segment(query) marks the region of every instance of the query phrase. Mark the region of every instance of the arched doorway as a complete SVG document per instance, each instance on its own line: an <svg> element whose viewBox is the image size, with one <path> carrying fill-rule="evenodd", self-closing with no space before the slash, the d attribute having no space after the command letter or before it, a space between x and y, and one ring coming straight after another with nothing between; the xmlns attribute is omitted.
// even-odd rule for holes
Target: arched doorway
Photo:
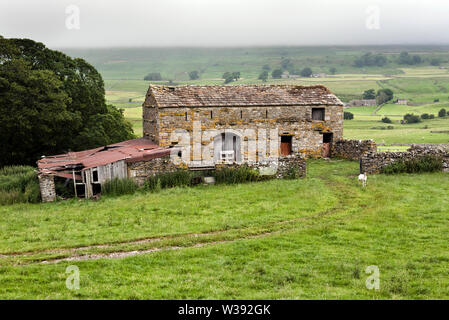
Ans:
<svg viewBox="0 0 449 320"><path fill-rule="evenodd" d="M230 163L237 162L237 163L241 162L241 140L240 136L234 133L228 132L224 132L214 137L214 162L223 162Z"/></svg>

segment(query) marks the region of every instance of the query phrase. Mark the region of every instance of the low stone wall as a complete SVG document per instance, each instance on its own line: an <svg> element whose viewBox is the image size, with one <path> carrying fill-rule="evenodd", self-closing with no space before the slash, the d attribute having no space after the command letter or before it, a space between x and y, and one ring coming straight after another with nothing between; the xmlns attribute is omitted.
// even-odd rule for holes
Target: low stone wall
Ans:
<svg viewBox="0 0 449 320"><path fill-rule="evenodd" d="M276 174L278 178L283 178L288 177L292 174L291 170L294 170L296 172L297 176L302 178L306 177L306 161L303 157L295 155L291 155L293 156L288 156L280 158L278 162L278 168Z"/></svg>
<svg viewBox="0 0 449 320"><path fill-rule="evenodd" d="M45 174L39 174L38 177L39 182L40 186L41 196L42 202L51 202L56 200L56 193L55 188L54 177L53 175Z"/></svg>
<svg viewBox="0 0 449 320"><path fill-rule="evenodd" d="M274 162L259 163L261 162L238 164L218 164L214 167L219 168L231 168L248 167L259 171L260 174L263 175L275 176L280 179L289 177L294 176L302 178L306 177L306 162L305 158L300 155L291 155L289 156L280 157L277 162L273 161Z"/></svg>
<svg viewBox="0 0 449 320"><path fill-rule="evenodd" d="M380 173L383 168L399 160L409 160L428 155L442 157L442 162L443 172L449 172L449 145L414 145L405 152L385 152L375 153L375 152L364 154L360 160L360 172L363 173L373 174Z"/></svg>
<svg viewBox="0 0 449 320"><path fill-rule="evenodd" d="M336 157L351 160L358 160L364 155L371 152L377 152L377 147L376 143L372 140L337 140L332 144L332 148L331 153L332 157Z"/></svg>

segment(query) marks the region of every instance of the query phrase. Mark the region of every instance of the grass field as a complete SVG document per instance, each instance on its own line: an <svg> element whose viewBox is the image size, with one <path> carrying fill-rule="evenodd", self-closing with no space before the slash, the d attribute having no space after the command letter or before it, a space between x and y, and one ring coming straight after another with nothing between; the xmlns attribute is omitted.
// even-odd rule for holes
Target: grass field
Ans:
<svg viewBox="0 0 449 320"><path fill-rule="evenodd" d="M371 176L366 190L357 185L358 162L313 160L308 162L308 178L301 180L279 180L232 186L215 186L165 190L157 194L145 193L93 201L69 201L47 204L9 206L0 208L1 229L0 238L0 298L86 299L95 298L177 299L233 298L250 299L382 299L439 299L448 298L449 277L447 244L449 237L448 198L441 195L448 194L447 174L440 173L415 175ZM380 271L380 290L372 291L365 288L365 267L377 265ZM80 269L80 289L72 291L65 288L66 266L75 265ZM54 263L55 259L72 259Z"/></svg>

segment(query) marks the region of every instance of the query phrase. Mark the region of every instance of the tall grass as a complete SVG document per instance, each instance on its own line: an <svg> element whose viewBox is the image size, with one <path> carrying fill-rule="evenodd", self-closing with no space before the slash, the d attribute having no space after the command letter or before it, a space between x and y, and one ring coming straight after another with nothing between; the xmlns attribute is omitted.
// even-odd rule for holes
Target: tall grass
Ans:
<svg viewBox="0 0 449 320"><path fill-rule="evenodd" d="M239 168L224 168L215 170L211 175L214 177L217 184L235 184L248 182L259 181L263 179L259 172L254 169L247 167L241 167Z"/></svg>
<svg viewBox="0 0 449 320"><path fill-rule="evenodd" d="M148 178L144 185L145 189L150 191L155 192L159 191L160 189L177 187L190 186L192 182L193 174L191 171L183 170L179 170L172 172L168 172L155 175Z"/></svg>
<svg viewBox="0 0 449 320"><path fill-rule="evenodd" d="M133 194L138 188L137 184L130 178L126 178L120 179L118 178L114 178L103 183L102 186L102 194L105 195L117 196L127 194Z"/></svg>
<svg viewBox="0 0 449 320"><path fill-rule="evenodd" d="M40 201L40 189L36 169L30 166L8 166L0 169L0 204L4 205L8 204L28 202L33 203Z"/></svg>
<svg viewBox="0 0 449 320"><path fill-rule="evenodd" d="M413 159L405 160L400 160L393 163L381 169L381 172L385 174L411 173L433 172L442 171L442 158L437 156L425 155L427 156L418 157Z"/></svg>

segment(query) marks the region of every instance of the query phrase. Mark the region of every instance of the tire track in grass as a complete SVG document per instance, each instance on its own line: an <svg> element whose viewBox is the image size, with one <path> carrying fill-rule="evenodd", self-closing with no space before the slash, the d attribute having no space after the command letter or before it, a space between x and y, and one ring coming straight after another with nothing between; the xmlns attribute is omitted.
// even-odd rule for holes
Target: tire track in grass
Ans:
<svg viewBox="0 0 449 320"><path fill-rule="evenodd" d="M108 259L116 259L162 251L201 247L208 245L212 245L239 241L264 237L288 231L298 229L297 223L306 221L321 222L318 218L335 215L342 212L346 212L349 206L351 206L352 197L348 195L348 189L355 187L350 184L339 181L332 180L327 176L321 178L327 182L330 188L334 189L336 195L338 200L337 204L333 207L313 215L309 216L279 221L266 224L247 227L213 231L200 233L190 233L178 235L170 235L159 237L146 238L137 240L72 248L65 249L55 249L22 253L0 254L0 258L15 258L26 257L28 261L19 261L16 265L23 265L39 263L56 263L64 261L72 261L93 260L105 258ZM164 242L171 241L175 242L190 241L194 239L206 238L211 236L211 239L202 242L194 241L189 245L176 245L164 244ZM143 248L132 250L123 247L120 251L120 246L132 246L149 244L160 243L160 247ZM48 255L57 254L63 255L63 257L39 257L40 254ZM98 249L106 249L106 252L83 253L83 252ZM353 208L366 209L366 205L353 206ZM222 239L215 239L213 237L223 235ZM224 239L227 235L231 239ZM316 225L313 223L308 225L311 226ZM305 224L300 226L307 227Z"/></svg>

